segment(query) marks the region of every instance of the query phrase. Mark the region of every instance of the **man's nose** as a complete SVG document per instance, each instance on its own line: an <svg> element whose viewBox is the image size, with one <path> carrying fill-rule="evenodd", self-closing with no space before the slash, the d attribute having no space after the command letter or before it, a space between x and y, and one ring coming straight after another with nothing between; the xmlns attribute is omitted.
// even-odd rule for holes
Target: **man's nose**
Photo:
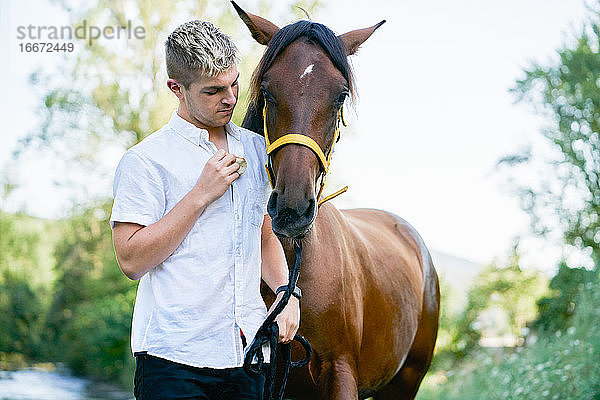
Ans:
<svg viewBox="0 0 600 400"><path fill-rule="evenodd" d="M222 98L221 102L224 104L230 105L234 105L236 103L236 99L234 91L231 87L230 89L225 92L225 96Z"/></svg>

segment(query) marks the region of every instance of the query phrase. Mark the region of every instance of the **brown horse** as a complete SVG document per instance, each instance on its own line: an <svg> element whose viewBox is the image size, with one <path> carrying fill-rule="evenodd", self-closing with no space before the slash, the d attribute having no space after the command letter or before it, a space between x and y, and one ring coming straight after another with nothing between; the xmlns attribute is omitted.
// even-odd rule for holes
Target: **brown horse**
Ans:
<svg viewBox="0 0 600 400"><path fill-rule="evenodd" d="M292 142L271 153L274 189L267 205L273 230L281 240L289 265L293 264L294 252L291 238L302 237L304 247L299 284L303 291L300 333L312 343L313 356L308 366L291 373L286 392L287 399L357 399L372 396L376 399L413 399L430 364L437 335L440 294L437 276L429 253L419 234L406 221L388 212L370 209L337 210L330 202L318 207L319 178L326 167L311 147ZM268 141L272 142L291 132L310 137L327 155L331 151L341 108L347 97L354 94L352 73L347 59L384 21L370 28L353 31L337 36L323 25L307 21L300 21L280 29L269 21L246 12L233 3L238 13L256 40L268 47L254 74L251 88L251 101L243 126L264 135L263 110L265 110ZM304 355L295 347L293 353L297 359Z"/></svg>

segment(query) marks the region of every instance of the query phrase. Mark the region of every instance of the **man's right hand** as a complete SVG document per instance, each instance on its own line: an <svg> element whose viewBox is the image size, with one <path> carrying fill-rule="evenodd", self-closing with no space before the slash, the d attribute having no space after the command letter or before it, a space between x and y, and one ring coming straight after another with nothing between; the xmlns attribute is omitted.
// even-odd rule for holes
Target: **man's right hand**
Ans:
<svg viewBox="0 0 600 400"><path fill-rule="evenodd" d="M208 160L193 190L197 191L198 195L204 197L209 204L224 194L232 183L241 176L238 172L240 165L235 162L236 157L220 149Z"/></svg>
<svg viewBox="0 0 600 400"><path fill-rule="evenodd" d="M164 216L157 222L148 226L125 222L115 222L113 233L113 241L118 263L125 275L132 279L137 280L155 266L159 264L172 254L192 228L198 217L203 213L206 206L224 194L233 181L239 178L239 164L235 162L236 157L219 149L216 154L209 159L204 168L193 189Z"/></svg>

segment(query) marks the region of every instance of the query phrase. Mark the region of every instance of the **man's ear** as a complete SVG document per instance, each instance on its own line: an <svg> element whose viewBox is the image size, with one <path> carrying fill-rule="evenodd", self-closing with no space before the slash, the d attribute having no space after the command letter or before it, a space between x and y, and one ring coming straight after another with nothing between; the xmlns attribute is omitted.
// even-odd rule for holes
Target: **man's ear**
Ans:
<svg viewBox="0 0 600 400"><path fill-rule="evenodd" d="M246 12L233 1L231 2L239 16L249 29L252 36L257 42L263 45L268 45L269 42L274 35L280 28L269 21L263 18Z"/></svg>
<svg viewBox="0 0 600 400"><path fill-rule="evenodd" d="M343 43L345 47L347 56L354 54L358 49L373 33L377 29L387 21L383 20L372 27L354 30L338 36L338 37Z"/></svg>
<svg viewBox="0 0 600 400"><path fill-rule="evenodd" d="M183 98L182 85L179 83L174 79L168 79L166 83L167 83L168 88L177 96L177 98L181 100Z"/></svg>

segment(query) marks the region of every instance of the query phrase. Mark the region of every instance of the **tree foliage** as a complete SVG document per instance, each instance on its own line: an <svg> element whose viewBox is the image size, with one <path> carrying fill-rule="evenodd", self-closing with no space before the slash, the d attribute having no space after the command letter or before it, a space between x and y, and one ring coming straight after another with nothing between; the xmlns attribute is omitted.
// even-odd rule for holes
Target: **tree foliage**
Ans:
<svg viewBox="0 0 600 400"><path fill-rule="evenodd" d="M37 249L39 242L39 235L18 228L20 220L18 216L0 213L0 279L0 362L10 354L18 354L36 360L42 350L44 315L47 304L47 288L40 283L36 276L40 271L38 264L39 255Z"/></svg>
<svg viewBox="0 0 600 400"><path fill-rule="evenodd" d="M452 353L459 358L463 358L477 349L482 335L482 328L480 319L485 311L506 313L506 326L502 328L515 337L523 337L525 333L524 329L527 323L535 319L536 313L535 301L545 293L547 285L547 280L539 271L522 270L519 265L519 256L517 247L515 246L511 262L505 267L491 265L481 272L476 281L475 285L469 290L468 295L467 305L462 313L455 321L454 337L448 349Z"/></svg>
<svg viewBox="0 0 600 400"><path fill-rule="evenodd" d="M129 335L133 301L135 297L136 285L124 276L117 265L112 247L112 237L108 222L111 202L106 202L93 207L87 208L72 217L65 226L55 250L55 269L56 277L52 304L48 312L47 325L50 333L51 353L53 359L65 362L76 374L89 375L106 380L123 380L130 374L123 372L125 366L131 367L132 363L129 347Z"/></svg>
<svg viewBox="0 0 600 400"><path fill-rule="evenodd" d="M550 293L540 292L541 287L520 271L518 263L506 269L490 268L481 275L475 287L469 292L467 309L457 321L454 351L460 356L472 355L446 374L442 383L428 398L445 399L512 398L529 399L549 398L566 399L600 398L600 384L597 361L600 348L600 337L596 328L600 306L599 288L600 254L600 1L594 1L589 20L568 44L558 50L553 60L544 64L536 63L524 71L524 77L516 82L513 92L519 100L530 104L547 119L547 126L542 133L543 143L548 145L549 153L541 146L506 156L501 162L529 175L532 168L539 170L536 179L520 183L517 189L523 208L530 216L534 233L541 236L557 233L563 236L565 245L577 248L590 256L594 270L570 268L563 262L549 285ZM536 318L530 326L538 333L537 340L528 341L513 351L474 351L481 334L478 319L484 309L494 304L506 311L514 333L518 333L524 322ZM527 318L516 318L519 308Z"/></svg>
<svg viewBox="0 0 600 400"><path fill-rule="evenodd" d="M587 284L596 280L596 274L592 271L587 270L583 268L569 268L564 262L560 264L558 272L551 280L549 286L552 291L551 295L539 299L537 303L538 309L538 317L531 326L542 334L548 335L560 331L565 332L572 324L572 318L580 301L580 295Z"/></svg>
<svg viewBox="0 0 600 400"><path fill-rule="evenodd" d="M580 296L580 301L572 318L572 324L566 331L542 337L535 343L503 353L503 357L499 357L497 352L480 352L445 375L445 379L436 387L422 390L418 398L422 400L447 400L518 399L530 400L547 399L574 400L600 398L600 333L597 327L600 316L600 282L596 275L593 280L585 284Z"/></svg>
<svg viewBox="0 0 600 400"><path fill-rule="evenodd" d="M520 100L529 102L549 118L550 125L543 133L545 140L554 150L555 157L547 161L537 184L521 188L524 208L531 214L535 231L542 234L558 227L563 233L566 243L589 252L596 266L600 264L600 145L600 17L596 10L574 44L558 50L556 59L547 65L536 64L525 71L525 77L517 82L514 92ZM515 164L532 162L535 156L530 152L522 157L507 157L504 161Z"/></svg>
<svg viewBox="0 0 600 400"><path fill-rule="evenodd" d="M45 296L38 288L34 288L26 275L4 270L0 280L0 327L0 359L9 354L19 354L31 360L38 360L44 349L42 343L44 336L44 318L45 306L43 301Z"/></svg>

